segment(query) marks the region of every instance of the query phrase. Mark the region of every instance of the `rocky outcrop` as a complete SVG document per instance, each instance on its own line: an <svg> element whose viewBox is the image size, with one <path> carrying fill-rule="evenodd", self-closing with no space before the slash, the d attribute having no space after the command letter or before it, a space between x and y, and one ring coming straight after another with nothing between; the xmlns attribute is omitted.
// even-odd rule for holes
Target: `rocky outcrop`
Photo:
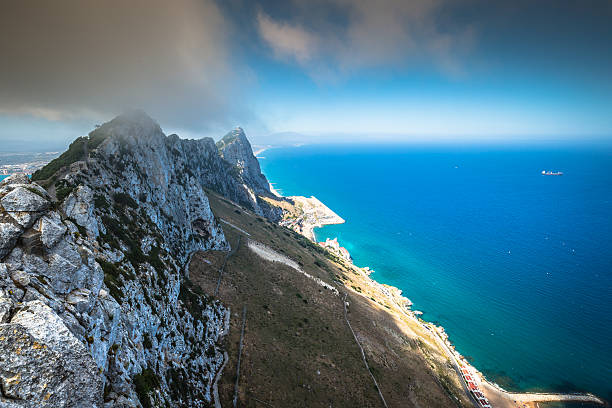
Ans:
<svg viewBox="0 0 612 408"><path fill-rule="evenodd" d="M25 406L48 407L74 406L103 407L103 382L95 362L85 345L72 334L58 315L48 306L40 300L33 300L19 306L8 324L0 324L0 377L4 406L21 407Z"/></svg>
<svg viewBox="0 0 612 408"><path fill-rule="evenodd" d="M193 251L212 249L229 250L224 235L210 209L205 188L221 191L245 204L258 205L249 198L250 187L242 187L237 178L227 177L232 168L220 158L212 139L189 141L164 135L158 125L144 114L136 112L118 117L73 144L78 154L66 154L44 174L52 174L45 182L49 192L22 176L7 177L0 185L0 406L15 407L147 407L151 406L192 407L208 406L211 402L213 382L223 363L223 353L219 345L229 311L190 283L186 269Z"/></svg>
<svg viewBox="0 0 612 408"><path fill-rule="evenodd" d="M253 188L256 194L263 194L267 195L271 194L269 184L266 178L261 172L259 163L253 153L252 148L242 128L237 127L222 138L217 144L221 157L230 164L236 168L238 173L245 183Z"/></svg>
<svg viewBox="0 0 612 408"><path fill-rule="evenodd" d="M216 147L223 162L229 166L231 179L236 180L235 184L247 190L248 194L248 200L251 204L248 208L276 223L281 220L283 215L280 207L275 205L271 205L270 201L284 200L271 193L269 184L265 176L261 173L261 169L257 158L254 156L251 145L242 129L238 127L226 135L216 143Z"/></svg>

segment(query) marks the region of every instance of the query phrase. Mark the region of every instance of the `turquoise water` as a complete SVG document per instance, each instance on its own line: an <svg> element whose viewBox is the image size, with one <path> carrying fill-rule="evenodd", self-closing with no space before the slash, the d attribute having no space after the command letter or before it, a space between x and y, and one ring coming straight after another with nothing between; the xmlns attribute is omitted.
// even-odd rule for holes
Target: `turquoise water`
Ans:
<svg viewBox="0 0 612 408"><path fill-rule="evenodd" d="M314 195L348 221L344 224L325 227L316 231L318 241L335 236L350 251L357 265L373 267L373 279L399 287L414 303L413 308L424 312L423 318L443 325L457 348L491 379L512 390L591 391L611 400L612 394L612 158L612 150L605 148L591 150L573 147L545 148L365 146L305 146L266 150L261 161L264 173L284 195ZM565 175L557 177L540 175L543 169L564 171Z"/></svg>

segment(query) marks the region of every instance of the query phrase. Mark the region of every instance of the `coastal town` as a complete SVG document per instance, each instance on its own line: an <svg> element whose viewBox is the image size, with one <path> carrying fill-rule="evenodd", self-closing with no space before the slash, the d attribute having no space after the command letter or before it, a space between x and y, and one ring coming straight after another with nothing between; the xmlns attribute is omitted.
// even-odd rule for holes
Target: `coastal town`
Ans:
<svg viewBox="0 0 612 408"><path fill-rule="evenodd" d="M338 242L337 238L332 239L328 238L323 242L319 242L319 245L327 249L331 252L344 259L348 261L352 261L349 251L345 248L340 246Z"/></svg>
<svg viewBox="0 0 612 408"><path fill-rule="evenodd" d="M0 175L8 176L14 174L25 174L30 175L37 170L43 167L47 163L44 161L37 162L31 162L20 164L12 164L0 165Z"/></svg>
<svg viewBox="0 0 612 408"><path fill-rule="evenodd" d="M43 153L6 153L0 154L0 175L5 176L16 174L25 174L30 175L46 165L51 160L59 155L59 152L47 152Z"/></svg>
<svg viewBox="0 0 612 408"><path fill-rule="evenodd" d="M281 225L291 229L305 236L312 241L315 242L314 228L318 228L325 225L340 224L346 222L344 220L315 197L291 196L287 198L293 202L293 208L298 211L288 211L284 218L280 223Z"/></svg>

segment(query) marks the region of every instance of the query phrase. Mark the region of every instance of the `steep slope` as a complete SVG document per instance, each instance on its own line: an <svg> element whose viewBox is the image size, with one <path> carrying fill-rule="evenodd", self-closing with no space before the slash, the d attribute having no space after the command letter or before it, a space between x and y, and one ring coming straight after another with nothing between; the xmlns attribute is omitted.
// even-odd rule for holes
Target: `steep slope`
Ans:
<svg viewBox="0 0 612 408"><path fill-rule="evenodd" d="M252 148L242 128L238 127L227 134L216 144L223 159L237 169L240 176L248 186L252 186L256 194L271 195L269 184L266 178L261 172L259 163L253 153Z"/></svg>
<svg viewBox="0 0 612 408"><path fill-rule="evenodd" d="M203 186L204 182L241 198L240 190L231 191L231 181L222 180L226 168L219 159L213 140L187 141L163 135L159 126L144 114L136 112L117 118L75 142L63 157L64 163L50 163L53 170L47 182L51 195L25 177L13 176L3 181L0 188L0 331L1 401L4 406L137 406L141 405L206 406L211 402L213 380L223 361L223 356L217 344L224 331L228 312L222 305L206 296L188 280L186 266L193 251L206 249L227 250L229 246L211 211Z"/></svg>
<svg viewBox="0 0 612 408"><path fill-rule="evenodd" d="M271 223L251 212L211 192L209 196L211 207L234 251L230 254L214 250L195 253L190 266L190 279L208 293L217 293L218 298L232 310L229 335L223 339L229 358L218 387L222 406L232 406L235 395L241 407L384 407L379 389L387 407L443 407L472 406L462 390L458 377L432 334L406 310L407 301L390 288L372 281L365 272L287 228ZM360 348L362 346L368 367L364 363ZM237 374L239 355L241 368Z"/></svg>
<svg viewBox="0 0 612 408"><path fill-rule="evenodd" d="M142 112L130 112L111 121L72 143L68 151L33 176L34 183L24 176L13 176L0 183L0 407L181 407L230 406L235 398L243 406L411 406L445 407L467 404L456 376L431 336L421 325L406 318L401 302L389 296L389 290L373 282L360 270L276 222L284 211L300 212L291 200L276 199L265 191L258 163L246 163L252 153L249 142L225 139L225 152L210 139L182 140L175 135L165 136L159 126ZM236 366L243 344L242 371Z"/></svg>

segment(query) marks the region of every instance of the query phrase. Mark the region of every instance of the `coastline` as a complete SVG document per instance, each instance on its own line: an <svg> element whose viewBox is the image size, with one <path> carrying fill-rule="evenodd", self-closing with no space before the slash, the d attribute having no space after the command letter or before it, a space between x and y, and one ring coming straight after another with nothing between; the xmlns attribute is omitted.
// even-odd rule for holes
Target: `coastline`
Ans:
<svg viewBox="0 0 612 408"><path fill-rule="evenodd" d="M411 309L412 302L402 295L402 289L375 281L369 276L372 271L369 267L359 267L355 265L349 255L345 260L350 267L362 275L367 283L389 301L396 306L403 316L430 333L439 347L452 364L463 385L465 391L476 407L529 408L537 408L539 402L567 402L571 403L584 402L602 406L608 406L606 402L593 394L587 393L556 393L534 392L512 392L504 389L493 381L489 380L462 355L458 352L450 340L443 327L424 320L420 316L422 312ZM320 228L326 225L338 224L346 222L313 196L311 199L315 199L322 207L341 220L341 222L334 222L333 218L328 221L319 219L315 222L308 222L308 217L304 217L304 221L300 228L295 228L295 223L288 223L284 225L293 229L313 242L335 253L334 249L317 242L314 232L314 228ZM270 189L277 197L284 197L274 188L270 182ZM347 288L357 295L366 296L362 293ZM293 199L299 198L305 199L305 197L298 196L286 197Z"/></svg>
<svg viewBox="0 0 612 408"><path fill-rule="evenodd" d="M299 196L289 196L284 198L290 199L293 205L288 205L282 208L289 213L279 224L291 229L306 237L311 241L315 242L314 228L321 227L325 225L340 224L346 222L344 220L314 196L309 197ZM283 197L270 185L271 191L279 198Z"/></svg>

